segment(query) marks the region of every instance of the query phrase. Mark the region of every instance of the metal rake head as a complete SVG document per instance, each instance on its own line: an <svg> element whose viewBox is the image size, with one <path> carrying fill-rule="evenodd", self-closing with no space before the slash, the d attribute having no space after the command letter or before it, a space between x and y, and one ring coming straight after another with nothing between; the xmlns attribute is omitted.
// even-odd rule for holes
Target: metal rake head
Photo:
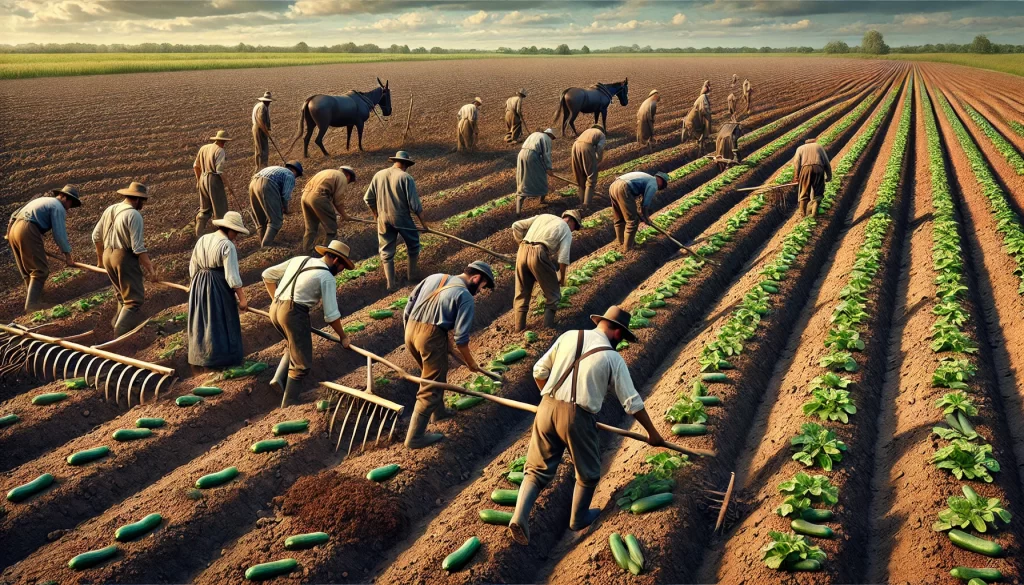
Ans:
<svg viewBox="0 0 1024 585"><path fill-rule="evenodd" d="M356 438L362 436L360 452L364 450L372 432L376 432L374 446L379 445L385 426L390 430L384 442L391 442L399 418L404 410L404 406L361 390L329 382L320 382L323 386L332 390L335 394L330 402L336 402L329 425L329 437L333 435L339 413L344 409L344 414L339 427L335 449L339 450L347 431L350 435L346 457L351 454ZM360 434L360 424L365 425ZM354 420L350 428L349 420Z"/></svg>
<svg viewBox="0 0 1024 585"><path fill-rule="evenodd" d="M734 488L735 478L735 473L731 471L728 485L724 491L713 490L705 486L703 488L705 499L712 509L718 509L718 514L714 531L716 534L720 531L725 523Z"/></svg>

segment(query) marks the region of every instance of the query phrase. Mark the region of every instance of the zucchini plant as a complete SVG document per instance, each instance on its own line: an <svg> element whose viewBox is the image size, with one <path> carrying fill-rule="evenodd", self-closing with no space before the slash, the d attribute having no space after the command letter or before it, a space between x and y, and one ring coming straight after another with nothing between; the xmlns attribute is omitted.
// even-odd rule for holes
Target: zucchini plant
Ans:
<svg viewBox="0 0 1024 585"><path fill-rule="evenodd" d="M691 464L685 455L678 455L667 452L663 452L647 456L644 461L650 469L645 473L636 475L625 487L622 495L615 501L621 510L628 511L634 502L655 494L671 492L675 485L673 477L677 470Z"/></svg>
<svg viewBox="0 0 1024 585"><path fill-rule="evenodd" d="M801 463L806 467L817 465L826 471L831 471L834 464L842 460L842 454L847 448L845 444L835 436L834 432L816 423L803 423L799 434L791 439L791 447L795 452L791 458Z"/></svg>
<svg viewBox="0 0 1024 585"><path fill-rule="evenodd" d="M849 422L849 416L857 412L856 407L848 391L829 388L821 388L812 392L812 398L801 407L805 416L815 415L825 421L839 421L845 424Z"/></svg>
<svg viewBox="0 0 1024 585"><path fill-rule="evenodd" d="M1024 160L1013 145L1000 134L982 114L965 101L961 100L961 104L964 108L972 120L992 143L996 150L998 150L1018 175L1024 175Z"/></svg>
<svg viewBox="0 0 1024 585"><path fill-rule="evenodd" d="M769 534L771 542L762 548L762 560L769 569L790 569L799 563L809 561L822 561L826 559L826 555L816 546L812 546L806 537L791 533L783 533L772 531Z"/></svg>
<svg viewBox="0 0 1024 585"><path fill-rule="evenodd" d="M782 504L775 512L782 517L800 517L804 510L810 509L813 504L833 505L838 503L838 488L832 485L827 477L820 475L811 476L800 471L792 478L780 484L778 488L780 493L786 496Z"/></svg>
<svg viewBox="0 0 1024 585"><path fill-rule="evenodd" d="M991 484L993 478L990 472L1000 472L1000 465L991 455L993 449L990 444L979 445L963 439L954 439L950 444L937 450L930 459L940 469L947 469L956 479L979 479Z"/></svg>
<svg viewBox="0 0 1024 585"><path fill-rule="evenodd" d="M1006 524L1010 523L1012 516L1010 512L1001 507L999 498L985 498L978 495L970 486L964 485L962 491L965 497L952 496L947 500L948 508L938 513L938 520L933 525L934 531L944 531L957 528L966 530L971 528L982 533L988 532L989 528L996 529L997 519Z"/></svg>

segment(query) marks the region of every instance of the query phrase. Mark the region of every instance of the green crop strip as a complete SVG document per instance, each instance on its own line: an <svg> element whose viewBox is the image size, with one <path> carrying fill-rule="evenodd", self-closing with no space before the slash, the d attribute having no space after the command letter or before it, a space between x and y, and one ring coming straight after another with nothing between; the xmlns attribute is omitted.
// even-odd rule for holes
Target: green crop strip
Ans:
<svg viewBox="0 0 1024 585"><path fill-rule="evenodd" d="M1008 120L1007 122L1014 131L1016 133L1021 136L1024 136L1024 125L1019 122L1012 120Z"/></svg>
<svg viewBox="0 0 1024 585"><path fill-rule="evenodd" d="M1003 235L1005 249L1017 266L1015 273L1021 281L1018 290L1018 294L1024 294L1024 230L1005 193L1000 187L988 166L983 155L967 131L942 93L938 90L935 95L960 144L975 178L983 194L989 201L992 212L996 220L996 231Z"/></svg>
<svg viewBox="0 0 1024 585"><path fill-rule="evenodd" d="M974 122L990 140L995 148L999 151L1018 175L1024 175L1024 160L1012 144L1005 139L989 122L985 117L966 102L960 101L967 112L969 116Z"/></svg>

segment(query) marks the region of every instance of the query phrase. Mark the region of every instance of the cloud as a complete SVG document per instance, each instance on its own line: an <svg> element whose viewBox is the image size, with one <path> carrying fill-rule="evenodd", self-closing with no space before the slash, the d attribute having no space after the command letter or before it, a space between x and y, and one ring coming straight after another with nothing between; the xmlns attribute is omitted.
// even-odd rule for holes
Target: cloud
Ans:
<svg viewBox="0 0 1024 585"><path fill-rule="evenodd" d="M470 16L465 18L462 22L463 25L470 26L476 26L482 24L488 20L488 14L485 10L481 10L476 13Z"/></svg>
<svg viewBox="0 0 1024 585"><path fill-rule="evenodd" d="M805 30L809 29L811 25L811 21L808 19L803 19L793 23L781 23L773 26L777 27L778 30L788 31L792 31Z"/></svg>
<svg viewBox="0 0 1024 585"><path fill-rule="evenodd" d="M686 18L685 14L681 13L676 13L673 17L671 21L673 25L678 26L682 25L686 22Z"/></svg>
<svg viewBox="0 0 1024 585"><path fill-rule="evenodd" d="M44 2L32 0L15 2L15 7L29 20L37 24L42 24L76 22L86 22L106 19L111 11L98 2L85 0L68 0L56 2Z"/></svg>
<svg viewBox="0 0 1024 585"><path fill-rule="evenodd" d="M546 20L550 15L544 14L531 14L518 11L512 11L504 15L498 22L499 25L506 26L511 26L524 25L542 22Z"/></svg>
<svg viewBox="0 0 1024 585"><path fill-rule="evenodd" d="M643 7L649 4L649 0L626 0L620 5L612 7L598 13L593 16L593 21L619 20L633 16Z"/></svg>
<svg viewBox="0 0 1024 585"><path fill-rule="evenodd" d="M373 29L389 32L417 30L424 27L428 22L427 18L424 13L416 12L411 12L402 14L395 18L387 18L379 20L371 25Z"/></svg>
<svg viewBox="0 0 1024 585"><path fill-rule="evenodd" d="M464 1L449 0L298 0L291 9L296 15L313 16L369 14L383 14L396 12L401 10L424 9L432 9L442 11L468 11L493 10L498 7L503 10L527 10L554 6L577 9L598 6L617 5L625 0L557 0L553 1L531 0L471 0Z"/></svg>

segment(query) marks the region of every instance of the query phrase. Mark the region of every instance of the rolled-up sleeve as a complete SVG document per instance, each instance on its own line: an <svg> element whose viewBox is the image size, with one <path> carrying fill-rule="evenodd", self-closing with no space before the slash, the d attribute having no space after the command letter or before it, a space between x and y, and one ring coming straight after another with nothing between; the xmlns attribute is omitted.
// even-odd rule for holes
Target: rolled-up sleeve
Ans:
<svg viewBox="0 0 1024 585"><path fill-rule="evenodd" d="M71 247L68 238L66 228L66 213L63 206L58 206L53 211L53 215L51 219L51 229L53 237L60 250L66 254L71 252Z"/></svg>
<svg viewBox="0 0 1024 585"><path fill-rule="evenodd" d="M333 277L325 274L321 276L321 300L323 308L325 322L331 323L341 318L337 302L337 284Z"/></svg>
<svg viewBox="0 0 1024 585"><path fill-rule="evenodd" d="M534 366L533 371L533 378L541 380L545 380L549 379L553 365L555 355L562 337L559 337L549 350L541 356Z"/></svg>
<svg viewBox="0 0 1024 585"><path fill-rule="evenodd" d="M618 354L612 355L612 373L611 377L616 395L625 412L631 415L644 409L644 404L633 383L625 362Z"/></svg>
<svg viewBox="0 0 1024 585"><path fill-rule="evenodd" d="M268 268L264 270L261 276L264 281L276 284L280 282L286 270L289 260Z"/></svg>
<svg viewBox="0 0 1024 585"><path fill-rule="evenodd" d="M132 253L139 255L147 252L144 242L143 236L144 232L144 221L142 215L136 211L132 213L128 220L128 225L131 236Z"/></svg>
<svg viewBox="0 0 1024 585"><path fill-rule="evenodd" d="M471 294L467 290L460 296L453 330L455 343L458 345L465 345L469 343L470 339L470 334L475 312L475 303Z"/></svg>
<svg viewBox="0 0 1024 585"><path fill-rule="evenodd" d="M221 252L223 259L223 264L226 280L230 288L235 289L241 288L243 285L240 275L237 253L237 250L233 244L225 241L222 245Z"/></svg>
<svg viewBox="0 0 1024 585"><path fill-rule="evenodd" d="M96 244L102 243L102 226L104 222L104 218L107 216L105 211L101 216L100 220L96 224L92 233L92 237L91 238L93 243Z"/></svg>

